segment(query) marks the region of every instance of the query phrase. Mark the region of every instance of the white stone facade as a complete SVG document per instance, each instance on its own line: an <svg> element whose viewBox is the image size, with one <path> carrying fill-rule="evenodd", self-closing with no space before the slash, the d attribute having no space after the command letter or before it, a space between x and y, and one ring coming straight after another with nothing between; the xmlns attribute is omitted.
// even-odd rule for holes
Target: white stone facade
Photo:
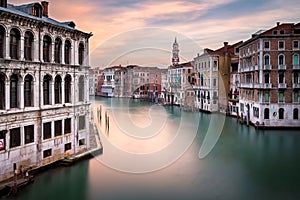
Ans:
<svg viewBox="0 0 300 200"><path fill-rule="evenodd" d="M89 39L92 35L77 30L73 22L60 23L48 17L48 2L42 2L16 6L9 5L0 8L0 30L1 38L0 44L1 48L0 55L0 91L2 100L0 104L0 140L4 142L4 147L0 149L0 181L13 175L13 167L14 163L19 170L21 166L26 169L30 167L39 167L62 158L67 154L73 154L89 148L89 110L90 105L88 92L89 46Z"/></svg>

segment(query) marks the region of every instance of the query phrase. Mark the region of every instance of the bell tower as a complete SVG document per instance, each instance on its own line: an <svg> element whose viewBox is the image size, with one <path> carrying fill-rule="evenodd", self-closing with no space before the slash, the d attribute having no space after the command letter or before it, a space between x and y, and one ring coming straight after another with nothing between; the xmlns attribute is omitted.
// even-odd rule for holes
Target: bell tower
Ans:
<svg viewBox="0 0 300 200"><path fill-rule="evenodd" d="M175 40L173 44L173 48L172 53L173 53L172 62L173 65L177 65L179 62L179 48L176 37L175 36Z"/></svg>

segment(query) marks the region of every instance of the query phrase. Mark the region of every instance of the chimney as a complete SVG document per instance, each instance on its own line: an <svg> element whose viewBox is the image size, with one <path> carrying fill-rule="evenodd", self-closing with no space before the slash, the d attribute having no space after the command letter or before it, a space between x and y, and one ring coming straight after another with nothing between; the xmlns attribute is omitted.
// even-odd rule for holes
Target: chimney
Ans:
<svg viewBox="0 0 300 200"><path fill-rule="evenodd" d="M227 46L228 44L228 42L224 42L224 46Z"/></svg>
<svg viewBox="0 0 300 200"><path fill-rule="evenodd" d="M280 24L280 22L275 23L277 24L278 27Z"/></svg>
<svg viewBox="0 0 300 200"><path fill-rule="evenodd" d="M50 4L46 1L42 1L41 3L43 7L43 16L48 17L48 4Z"/></svg>
<svg viewBox="0 0 300 200"><path fill-rule="evenodd" d="M7 0L0 0L0 7L7 8Z"/></svg>

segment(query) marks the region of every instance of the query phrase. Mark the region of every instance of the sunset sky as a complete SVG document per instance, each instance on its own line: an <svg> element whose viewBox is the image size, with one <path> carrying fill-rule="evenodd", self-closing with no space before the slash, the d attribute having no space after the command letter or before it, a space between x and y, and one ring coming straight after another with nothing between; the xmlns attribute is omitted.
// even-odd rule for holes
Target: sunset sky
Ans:
<svg viewBox="0 0 300 200"><path fill-rule="evenodd" d="M163 0L156 1L150 0L110 0L106 1L102 0L49 0L49 17L59 21L74 21L77 28L85 32L92 32L93 36L90 41L90 55L91 59L90 64L93 68L97 66L102 67L113 65L117 65L136 64L163 67L167 67L171 62L171 54L172 46L175 37L177 37L182 62L192 60L198 53L202 53L204 48L216 49L222 46L224 41L228 41L230 45L241 40L245 41L255 32L261 29L267 29L275 26L276 22L286 23L289 22L296 23L300 22L299 10L300 6L300 0L195 0L185 1ZM9 0L7 2L15 5L33 2L26 0Z"/></svg>

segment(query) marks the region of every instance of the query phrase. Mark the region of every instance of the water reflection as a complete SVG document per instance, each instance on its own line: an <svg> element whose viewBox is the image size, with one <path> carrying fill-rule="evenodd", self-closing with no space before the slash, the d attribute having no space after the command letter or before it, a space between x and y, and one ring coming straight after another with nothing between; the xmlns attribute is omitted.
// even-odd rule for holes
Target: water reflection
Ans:
<svg viewBox="0 0 300 200"><path fill-rule="evenodd" d="M82 162L72 167L52 170L38 176L34 184L27 188L19 195L17 199L100 199L144 200L153 199L242 199L300 199L300 175L299 171L300 167L300 136L299 131L277 131L257 130L252 127L243 126L237 122L235 118L226 118L222 133L216 145L204 159L198 159L199 150L202 144L210 121L212 116L204 113L190 113L191 117L199 117L200 122L197 135L192 144L182 156L170 166L151 173L137 174L124 173L110 168L100 162L99 158L106 156L117 157L117 152L111 152L104 148L104 154L96 158ZM123 149L134 152L140 148L145 153L153 152L158 147L167 144L168 140L175 137L173 132L155 136L151 138L151 142L144 145L137 145L133 139L138 139L127 135L125 142L120 139L125 134L117 135L113 130L116 125L112 123L109 135L103 133L102 137L112 141ZM165 110L167 117L166 129L178 128L177 121L183 113L176 107L170 107ZM152 106L144 102L132 102L131 113L139 113L138 109L133 108ZM96 99L95 103L109 108L112 103L110 99ZM185 131L186 136L191 135L190 131ZM144 165L152 165L145 161ZM150 120L146 117L145 121Z"/></svg>

